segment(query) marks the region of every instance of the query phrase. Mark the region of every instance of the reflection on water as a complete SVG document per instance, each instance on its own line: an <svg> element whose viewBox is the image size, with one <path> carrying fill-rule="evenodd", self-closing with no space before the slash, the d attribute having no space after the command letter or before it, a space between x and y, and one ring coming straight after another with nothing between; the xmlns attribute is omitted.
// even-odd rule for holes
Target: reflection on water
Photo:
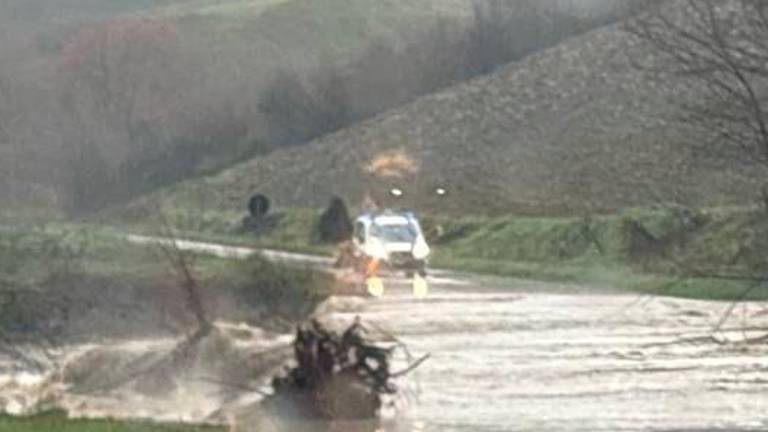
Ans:
<svg viewBox="0 0 768 432"><path fill-rule="evenodd" d="M366 284L368 292L371 296L376 297L382 297L384 294L384 283L382 279L378 277L371 277L366 280Z"/></svg>
<svg viewBox="0 0 768 432"><path fill-rule="evenodd" d="M418 274L414 276L413 283L413 295L419 298L427 296L429 292L429 288L427 280Z"/></svg>
<svg viewBox="0 0 768 432"><path fill-rule="evenodd" d="M375 298L380 298L384 296L385 292L385 283L383 279L379 277L368 277L365 282L368 293ZM425 278L417 274L413 278L411 284L414 297L421 298L426 297L429 293L429 284L426 278ZM389 282L392 283L391 279Z"/></svg>

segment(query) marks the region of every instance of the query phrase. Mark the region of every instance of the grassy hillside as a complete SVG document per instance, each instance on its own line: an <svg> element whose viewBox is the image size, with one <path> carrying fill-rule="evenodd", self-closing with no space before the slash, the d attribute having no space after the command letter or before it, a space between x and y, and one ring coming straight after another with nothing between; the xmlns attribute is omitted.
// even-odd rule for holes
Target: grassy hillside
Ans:
<svg viewBox="0 0 768 432"><path fill-rule="evenodd" d="M482 273L503 274L526 278L572 281L667 295L720 299L737 298L751 288L745 295L750 298L766 298L768 291L756 281L764 279L762 256L766 247L765 234L767 227L762 210L738 209L718 209L700 210L673 207L649 209L632 209L619 214L588 218L509 218L457 220L445 220L443 236L435 240L436 248L435 265L461 268Z"/></svg>
<svg viewBox="0 0 768 432"><path fill-rule="evenodd" d="M512 64L491 75L431 95L357 125L323 137L305 147L283 151L240 164L217 175L181 184L159 195L165 203L197 201L212 209L240 209L250 193L264 192L282 205L321 206L335 193L357 203L366 191L378 194L394 185L407 190L405 204L421 210L477 214L505 213L563 215L611 211L666 202L695 206L718 206L749 202L755 198L759 168L708 157L706 153L696 152L688 145L702 138L673 126L671 120L680 114L672 101L679 90L673 82L658 84L639 71L636 66L655 57L617 24L599 29ZM399 178L375 176L368 171L372 161L398 151L417 168ZM437 200L431 192L439 185L449 190L448 198Z"/></svg>
<svg viewBox="0 0 768 432"><path fill-rule="evenodd" d="M158 204L174 215L177 224L190 235L319 252L310 242L311 219L290 217L272 233L256 237L237 231L248 199L253 193L267 193L278 207L321 207L336 193L355 206L367 192L389 205L414 208L431 224L445 227L445 238L432 238L436 245L435 266L525 277L592 282L646 291L667 289L678 295L733 298L761 276L760 263L765 228L760 211L746 210L758 198L762 169L733 159L723 159L695 144L703 137L674 123L681 113L674 99L685 94L685 88L674 81L661 82L650 79L638 66L661 60L618 25L610 25L570 39L491 74L444 90L317 140L304 147L281 151L237 165L218 174L187 181L136 201L125 216L141 224ZM396 201L385 196L391 186L405 189L405 197ZM434 193L438 186L449 192L441 198Z"/></svg>

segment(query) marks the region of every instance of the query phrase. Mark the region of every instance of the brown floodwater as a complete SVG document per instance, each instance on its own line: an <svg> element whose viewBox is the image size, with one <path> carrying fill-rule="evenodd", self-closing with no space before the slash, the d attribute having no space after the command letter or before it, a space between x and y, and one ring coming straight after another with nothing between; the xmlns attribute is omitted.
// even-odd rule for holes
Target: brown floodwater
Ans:
<svg viewBox="0 0 768 432"><path fill-rule="evenodd" d="M768 328L768 314L763 303L745 303L735 308L721 331L713 331L728 307L727 303L629 295L577 286L440 274L428 278L429 294L416 297L406 279L386 278L381 298L333 297L319 310L329 325L344 325L359 315L375 335L394 335L407 345L414 359L429 353L431 359L397 382L400 395L389 403L381 423L286 424L284 419L265 417L258 408L261 395L255 390L266 389L266 381L289 357L290 336L273 335L241 324L221 323L183 372L165 370L120 386L111 386L116 376L140 372L174 348L176 341L165 339L108 341L63 349L59 354L61 369L44 371L25 371L6 358L0 366L0 407L11 413L28 413L42 406L62 406L76 416L142 418L196 422L237 423L237 431L265 430L434 432L503 431L768 430L768 344L742 344L747 339L763 335L754 328ZM401 352L393 368L406 368L407 360Z"/></svg>

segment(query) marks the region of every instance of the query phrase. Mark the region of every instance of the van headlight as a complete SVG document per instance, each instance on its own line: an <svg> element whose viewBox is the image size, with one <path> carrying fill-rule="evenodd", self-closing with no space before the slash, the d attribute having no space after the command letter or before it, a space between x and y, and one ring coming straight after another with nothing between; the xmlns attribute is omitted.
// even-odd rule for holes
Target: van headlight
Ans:
<svg viewBox="0 0 768 432"><path fill-rule="evenodd" d="M384 245L380 240L376 239L371 239L367 252L370 256L376 259L382 260L386 260L390 257Z"/></svg>
<svg viewBox="0 0 768 432"><path fill-rule="evenodd" d="M430 253L430 249L425 240L421 235L416 240L416 241L412 250L412 254L415 259L420 260L426 259Z"/></svg>

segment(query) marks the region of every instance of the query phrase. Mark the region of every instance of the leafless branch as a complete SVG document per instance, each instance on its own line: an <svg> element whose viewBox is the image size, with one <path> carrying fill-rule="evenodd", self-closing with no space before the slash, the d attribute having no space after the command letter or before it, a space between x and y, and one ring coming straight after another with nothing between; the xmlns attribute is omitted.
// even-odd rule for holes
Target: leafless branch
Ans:
<svg viewBox="0 0 768 432"><path fill-rule="evenodd" d="M192 338L202 338L212 330L212 325L204 307L201 289L195 276L194 276L189 253L180 248L171 224L162 211L158 208L157 212L159 224L159 237L166 240L157 244L158 250L166 260L176 275L178 285L182 290L188 311L194 315L197 325Z"/></svg>
<svg viewBox="0 0 768 432"><path fill-rule="evenodd" d="M417 368L432 356L429 354L425 354L414 362L404 369L400 371L395 372L390 375L393 378L395 378L406 375Z"/></svg>
<svg viewBox="0 0 768 432"><path fill-rule="evenodd" d="M689 94L683 98L676 96L685 114L677 120L688 126L692 126L712 137L709 152L720 155L722 149L733 148L744 155L746 160L768 166L768 116L765 105L768 88L768 23L765 4L751 0L687 0L683 2L671 2L655 8L628 24L627 30L659 55L647 69L655 73L658 79L675 80L687 87ZM726 152L728 158L738 152Z"/></svg>

